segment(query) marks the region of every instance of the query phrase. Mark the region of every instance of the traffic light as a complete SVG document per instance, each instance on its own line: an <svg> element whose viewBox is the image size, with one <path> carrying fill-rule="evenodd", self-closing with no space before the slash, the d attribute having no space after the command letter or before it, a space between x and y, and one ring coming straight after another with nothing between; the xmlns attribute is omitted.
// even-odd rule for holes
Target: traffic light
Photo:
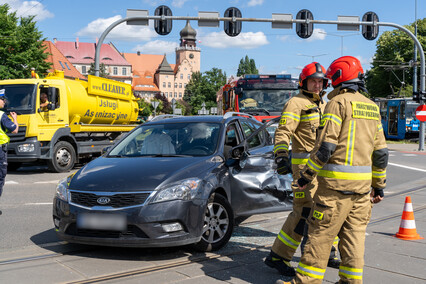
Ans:
<svg viewBox="0 0 426 284"><path fill-rule="evenodd" d="M236 22L230 21L224 21L224 29L225 33L229 36L235 37L235 36L239 35L242 29L242 22L240 21L234 21ZM228 17L233 18L233 17L237 18L241 18L242 17L242 13L241 12L238 8L232 7L226 10L224 14L224 17Z"/></svg>
<svg viewBox="0 0 426 284"><path fill-rule="evenodd" d="M362 25L362 34L365 39L369 40L373 40L377 38L379 31L379 27L376 25ZM362 21L365 22L371 22L375 23L379 21L377 14L373 12L368 12L363 15Z"/></svg>
<svg viewBox="0 0 426 284"><path fill-rule="evenodd" d="M170 33L172 29L172 21L171 19L167 19L163 20L155 19L154 22L154 27L156 32L160 35L166 35ZM155 16L172 16L172 12L170 8L168 6L162 5L155 9Z"/></svg>
<svg viewBox="0 0 426 284"><path fill-rule="evenodd" d="M308 38L312 35L313 31L313 23L296 23L296 32L299 37L304 38ZM305 9L304 9L298 12L296 16L296 19L302 19L304 20L308 19L309 20L313 20L313 15L309 10Z"/></svg>
<svg viewBox="0 0 426 284"><path fill-rule="evenodd" d="M426 101L426 92L413 92L413 101L416 101L417 103L421 103Z"/></svg>

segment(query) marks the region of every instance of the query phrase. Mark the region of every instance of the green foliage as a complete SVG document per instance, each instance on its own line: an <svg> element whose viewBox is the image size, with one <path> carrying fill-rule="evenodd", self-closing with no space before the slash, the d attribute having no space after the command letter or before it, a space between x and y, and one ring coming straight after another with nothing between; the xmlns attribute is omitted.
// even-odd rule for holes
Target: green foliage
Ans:
<svg viewBox="0 0 426 284"><path fill-rule="evenodd" d="M389 95L397 95L401 87L401 96L412 96L412 84L413 80L412 73L412 68L405 69L405 87L400 82L404 78L403 74L404 70L398 70L394 68L393 72L387 69L393 69L383 67L383 65L407 65L413 58L414 42L406 33L396 29L396 30L384 32L379 38L376 43L377 49L372 63L373 67L366 74L366 86L370 93L374 97L385 97ZM417 37L423 48L426 49L426 18L417 21ZM414 23L406 26L414 35ZM420 72L418 69L418 80ZM420 57L418 56L418 62Z"/></svg>
<svg viewBox="0 0 426 284"><path fill-rule="evenodd" d="M104 63L100 63L99 70L99 77L108 78L109 74L106 70L106 67ZM96 63L92 62L88 71L88 74L93 75L95 75L95 64Z"/></svg>
<svg viewBox="0 0 426 284"><path fill-rule="evenodd" d="M151 115L152 113L152 106L150 102L146 102L144 99L140 99L138 102L139 109L139 113L138 115L143 117L147 117Z"/></svg>
<svg viewBox="0 0 426 284"><path fill-rule="evenodd" d="M162 113L167 114L167 113L171 113L171 104L165 96L160 93L156 93L158 94L155 94L155 101L159 101L160 103L156 110L156 114Z"/></svg>
<svg viewBox="0 0 426 284"><path fill-rule="evenodd" d="M15 12L10 13L8 4L0 5L0 79L6 79L27 78L31 77L31 68L35 68L35 71L40 75L45 75L50 67L51 63L46 62L48 54L44 53L45 48L43 45L44 38L42 38L42 33L38 30L34 21L34 16L24 17L18 18Z"/></svg>
<svg viewBox="0 0 426 284"><path fill-rule="evenodd" d="M185 91L184 97L184 101L187 102L190 107L188 110L188 115L190 111L194 115L198 114L198 110L202 109L202 103L206 103L206 109L210 109L212 107L217 107L216 98L216 94L220 87L226 83L226 74L220 69L216 68L212 68L211 70L203 73L197 72L193 73L190 81L187 85Z"/></svg>
<svg viewBox="0 0 426 284"><path fill-rule="evenodd" d="M259 74L258 70L256 67L256 65L254 59L249 59L249 58L246 54L245 58L241 59L240 62L237 72L237 76L241 76L247 74Z"/></svg>

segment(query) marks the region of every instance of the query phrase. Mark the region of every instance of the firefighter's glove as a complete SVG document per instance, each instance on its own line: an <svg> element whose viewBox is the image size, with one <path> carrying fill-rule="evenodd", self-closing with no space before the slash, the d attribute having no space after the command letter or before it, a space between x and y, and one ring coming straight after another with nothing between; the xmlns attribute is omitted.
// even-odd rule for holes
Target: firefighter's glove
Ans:
<svg viewBox="0 0 426 284"><path fill-rule="evenodd" d="M374 193L373 197L378 197L376 196L384 197L384 191L383 189L375 188L373 186Z"/></svg>
<svg viewBox="0 0 426 284"><path fill-rule="evenodd" d="M298 179L297 183L300 188L302 188L306 185L310 183L311 181L308 179L302 174L301 173L301 177Z"/></svg>
<svg viewBox="0 0 426 284"><path fill-rule="evenodd" d="M277 170L278 174L283 175L285 175L289 173L292 173L290 162L288 156L279 156L275 158L275 162L277 165Z"/></svg>

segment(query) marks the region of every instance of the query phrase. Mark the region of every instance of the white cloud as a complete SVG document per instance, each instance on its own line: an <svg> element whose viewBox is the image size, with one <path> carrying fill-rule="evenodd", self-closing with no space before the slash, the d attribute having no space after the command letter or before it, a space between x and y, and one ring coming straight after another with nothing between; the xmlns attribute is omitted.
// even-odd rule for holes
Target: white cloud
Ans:
<svg viewBox="0 0 426 284"><path fill-rule="evenodd" d="M178 47L178 43L159 40L154 40L156 41L151 41L143 45L138 45L131 50L134 51L141 51L141 53L148 54L169 54L174 53L176 47Z"/></svg>
<svg viewBox="0 0 426 284"><path fill-rule="evenodd" d="M284 35L276 37L281 41L285 41L284 42L289 40L290 38L290 36L288 35Z"/></svg>
<svg viewBox="0 0 426 284"><path fill-rule="evenodd" d="M34 20L37 21L41 21L47 18L51 18L54 17L54 14L48 11L41 2L37 1L31 1L11 0L2 0L11 7L11 11L16 11L18 17L22 17L35 16Z"/></svg>
<svg viewBox="0 0 426 284"><path fill-rule="evenodd" d="M128 25L124 22L115 27L111 31L107 36L108 39L115 39L125 41L148 41L152 38L157 36L154 30L148 26L144 26ZM106 29L113 23L123 18L119 15L113 17L107 18L100 18L95 20L91 22L85 27L76 33L79 36L83 36L88 37L99 38Z"/></svg>
<svg viewBox="0 0 426 284"><path fill-rule="evenodd" d="M214 48L218 48L222 49L224 48L235 47L245 49L253 49L265 45L269 44L267 38L263 32L253 32L241 33L235 37L231 37L227 35L223 32L213 32L206 35L200 36L202 45Z"/></svg>
<svg viewBox="0 0 426 284"><path fill-rule="evenodd" d="M173 0L172 2L172 6L175 7L181 8L188 0Z"/></svg>
<svg viewBox="0 0 426 284"><path fill-rule="evenodd" d="M324 29L314 29L313 33L312 34L309 38L305 39L309 42L319 40L324 40L326 36L326 33Z"/></svg>
<svg viewBox="0 0 426 284"><path fill-rule="evenodd" d="M255 6L262 5L264 1L265 0L250 0L248 4L246 5L250 7Z"/></svg>

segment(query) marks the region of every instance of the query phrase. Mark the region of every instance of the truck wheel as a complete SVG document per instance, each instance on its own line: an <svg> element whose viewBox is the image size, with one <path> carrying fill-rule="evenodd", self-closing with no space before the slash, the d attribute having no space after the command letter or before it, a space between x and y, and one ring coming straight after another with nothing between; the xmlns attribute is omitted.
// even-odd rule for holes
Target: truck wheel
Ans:
<svg viewBox="0 0 426 284"><path fill-rule="evenodd" d="M227 244L232 235L234 224L234 219L232 207L224 196L214 193L210 197L207 205L202 232L201 240L194 245L195 249L205 252L218 250Z"/></svg>
<svg viewBox="0 0 426 284"><path fill-rule="evenodd" d="M49 160L48 163L49 169L54 172L68 172L73 168L76 161L76 155L75 151L73 147L70 143L63 141L59 141L61 142L56 143L53 150L53 155L52 160Z"/></svg>

